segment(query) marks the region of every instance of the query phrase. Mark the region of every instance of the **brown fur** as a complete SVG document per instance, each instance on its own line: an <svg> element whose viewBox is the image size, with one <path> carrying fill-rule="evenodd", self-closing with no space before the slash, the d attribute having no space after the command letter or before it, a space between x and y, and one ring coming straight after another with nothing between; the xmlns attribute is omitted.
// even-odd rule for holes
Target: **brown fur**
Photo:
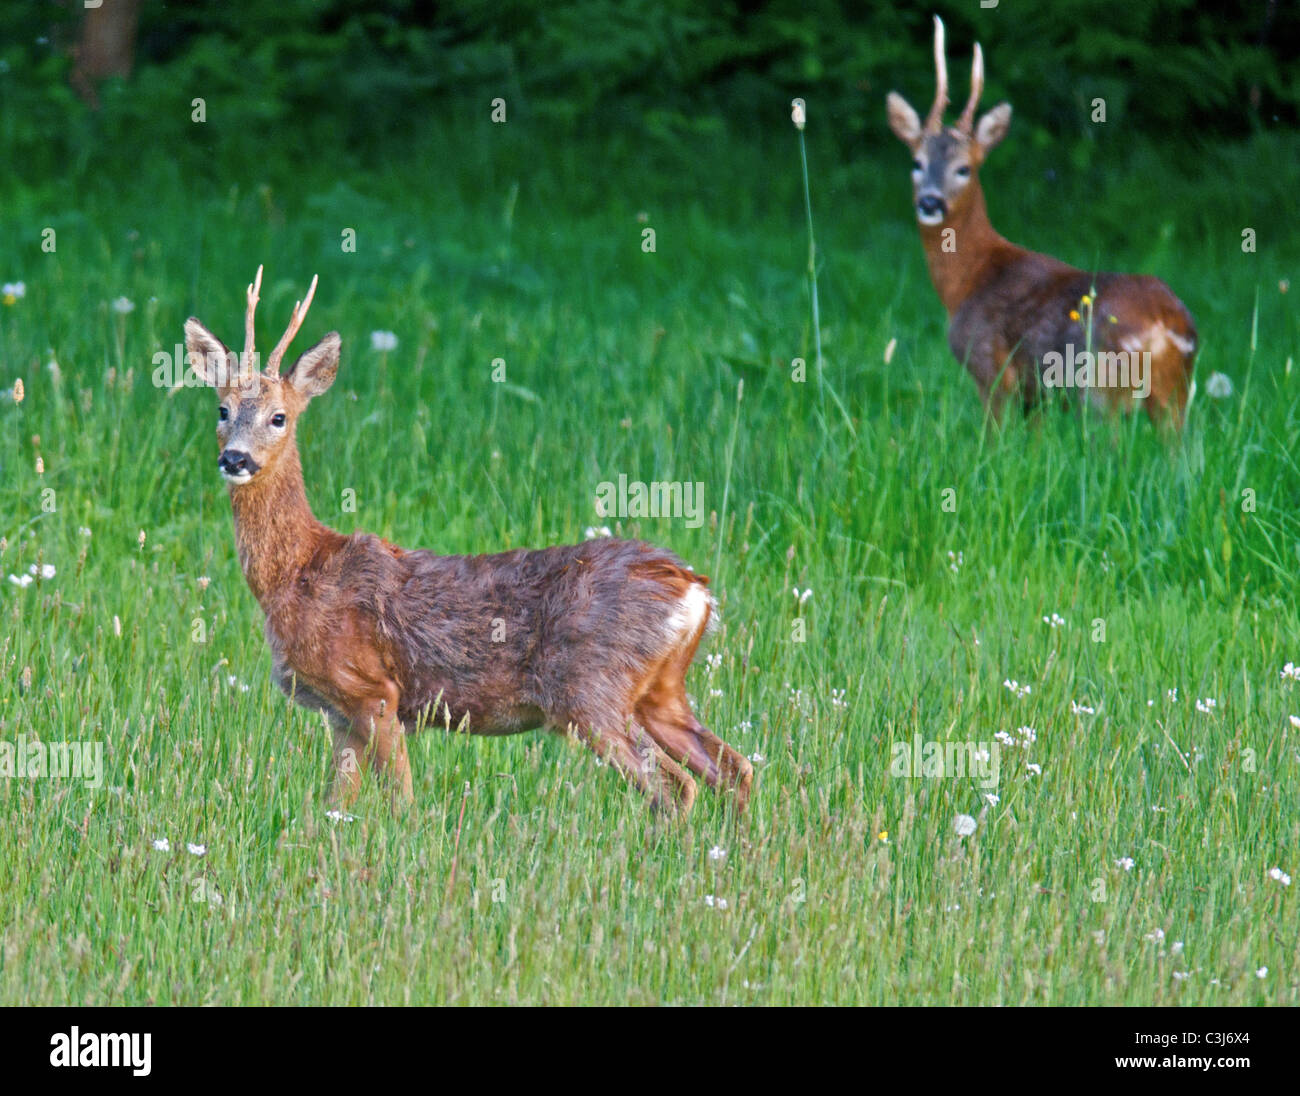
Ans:
<svg viewBox="0 0 1300 1096"><path fill-rule="evenodd" d="M982 61L977 54L978 81L973 77L972 97L959 127L942 127L940 95L928 126L923 129L915 110L894 92L887 101L890 127L914 154L913 187L923 246L933 283L949 317L949 348L972 374L986 408L998 419L1008 398L1018 397L1027 409L1041 398L1044 355L1072 344L1076 354L1087 348L1094 353L1150 352L1150 391L1144 405L1150 417L1181 426L1197 345L1197 333L1190 313L1164 282L1151 276L1105 273L1092 274L1005 240L990 224L978 172L988 152L1003 138L1009 126L1011 110L1005 102L986 113L972 130L971 121L982 82ZM1137 385L1115 386L1094 387L1085 394L1113 411L1136 407ZM926 201L940 204L938 213L921 208ZM942 52L942 28L937 26L938 53ZM948 229L951 249L943 250Z"/></svg>
<svg viewBox="0 0 1300 1096"><path fill-rule="evenodd" d="M396 800L413 800L405 734L428 722L489 736L545 728L576 736L664 809L685 813L694 801L696 785L679 760L713 787L730 786L743 810L752 782L752 764L697 722L686 696L684 679L713 610L705 591L707 581L670 553L645 543L604 538L582 544L477 556L440 556L424 550L407 551L364 532L345 537L316 520L308 504L295 436L296 420L310 398L327 390L337 370L339 341L333 333L302 355L285 376L250 371L237 375L237 358L196 319L186 323L188 353L230 414L218 427L223 462L242 456L257 465L250 478L229 485L239 560L250 588L264 612L275 680L296 702L325 713L334 729L337 799L348 804L358 791L362 758L390 781ZM282 427L272 425L277 411L286 416Z"/></svg>

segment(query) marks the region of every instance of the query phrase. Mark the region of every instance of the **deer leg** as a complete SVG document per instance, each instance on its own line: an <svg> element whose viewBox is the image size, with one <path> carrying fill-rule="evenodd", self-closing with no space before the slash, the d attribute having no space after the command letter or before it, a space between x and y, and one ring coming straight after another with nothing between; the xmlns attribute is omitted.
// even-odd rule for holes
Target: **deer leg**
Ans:
<svg viewBox="0 0 1300 1096"><path fill-rule="evenodd" d="M351 722L332 722L335 774L334 783L329 802L335 807L344 808L351 806L359 792L361 781L361 761L366 749L366 739L356 733Z"/></svg>
<svg viewBox="0 0 1300 1096"><path fill-rule="evenodd" d="M660 748L671 758L681 760L689 769L702 777L707 785L715 790L727 785L735 792L737 809L743 812L746 808L753 780L753 766L749 760L702 725L691 710L679 668L670 665L638 700L636 711L638 719Z"/></svg>
<svg viewBox="0 0 1300 1096"><path fill-rule="evenodd" d="M388 680L378 693L362 701L353 717L352 730L354 736L361 738L370 766L389 787L395 805L413 803L413 789L404 728L397 714L399 694L395 684Z"/></svg>
<svg viewBox="0 0 1300 1096"><path fill-rule="evenodd" d="M696 785L688 773L672 758L659 749L652 737L634 723L626 730L598 729L597 725L586 719L571 719L566 721L568 731L609 764L648 797L656 810L684 816L691 810L696 794Z"/></svg>
<svg viewBox="0 0 1300 1096"><path fill-rule="evenodd" d="M680 760L715 790L725 784L735 790L738 810L744 812L752 786L753 768L749 760L707 729L695 716L686 693L685 678L707 625L702 623L698 630L691 634L656 667L647 678L634 706L637 718L660 748L674 760Z"/></svg>

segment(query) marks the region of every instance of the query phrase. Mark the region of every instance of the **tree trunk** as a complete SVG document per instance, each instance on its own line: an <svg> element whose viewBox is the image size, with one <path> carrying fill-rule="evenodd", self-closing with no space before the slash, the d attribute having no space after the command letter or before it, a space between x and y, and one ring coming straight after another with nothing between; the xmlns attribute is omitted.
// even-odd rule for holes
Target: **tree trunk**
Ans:
<svg viewBox="0 0 1300 1096"><path fill-rule="evenodd" d="M105 79L112 76L128 76L132 69L141 0L100 0L96 6L89 6L95 0L88 0L78 40L72 51L74 62L71 83L75 91L96 110L99 106L97 87Z"/></svg>

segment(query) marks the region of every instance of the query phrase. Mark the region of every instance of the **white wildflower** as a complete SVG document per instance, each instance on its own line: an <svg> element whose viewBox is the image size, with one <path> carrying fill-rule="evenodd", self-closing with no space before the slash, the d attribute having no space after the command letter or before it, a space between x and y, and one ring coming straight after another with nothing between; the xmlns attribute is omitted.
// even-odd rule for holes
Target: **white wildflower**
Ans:
<svg viewBox="0 0 1300 1096"><path fill-rule="evenodd" d="M1225 399L1232 396L1234 390L1232 381L1228 376L1220 372L1213 372L1207 379L1205 388L1207 395L1215 399Z"/></svg>

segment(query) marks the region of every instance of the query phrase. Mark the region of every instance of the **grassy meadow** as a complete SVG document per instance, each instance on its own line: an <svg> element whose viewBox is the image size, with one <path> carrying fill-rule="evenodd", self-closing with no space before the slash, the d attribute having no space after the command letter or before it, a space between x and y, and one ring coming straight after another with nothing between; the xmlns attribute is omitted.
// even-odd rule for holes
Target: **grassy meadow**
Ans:
<svg viewBox="0 0 1300 1096"><path fill-rule="evenodd" d="M986 433L973 383L950 355L910 211L906 154L886 138L882 105L879 142L845 154L809 135L825 372L818 386L806 278L807 246L795 130L647 144L616 132L560 141L521 124L448 123L377 163L282 157L188 172L164 156L3 185L1 280L25 284L0 310L0 738L102 744L103 782L14 776L0 781L0 1002L30 1004L694 1003L701 1004L1295 1004L1300 1002L1300 892L1269 872L1300 873L1300 683L1280 671L1300 656L1295 590L1300 573L1299 218L1287 173L1300 145L1281 136L1196 153L1194 172L1139 143L1081 173L1010 136L982 172L994 224L1010 238L1084 266L1162 275L1195 313L1204 347L1185 435L1168 440L1148 424L1048 412ZM271 682L260 613L240 574L216 454L214 393L154 386L154 354L174 352L191 313L238 347L245 285L265 262L258 345L273 343L314 272L321 284L296 350L337 328L344 339L339 382L305 413L298 435L312 508L327 523L453 554L573 542L595 525L669 546L712 578L722 620L689 679L703 722L756 761L755 795L744 819L704 788L688 821L666 824L590 753L541 733L487 741L430 729L412 742L416 808L398 820L371 786L346 821L326 817L330 737L317 716L290 706ZM608 519L593 510L597 485L620 477L702 483L707 519ZM1000 780L893 775L894 744L1000 743ZM1206 394L1212 372L1231 378L1231 396Z"/></svg>

